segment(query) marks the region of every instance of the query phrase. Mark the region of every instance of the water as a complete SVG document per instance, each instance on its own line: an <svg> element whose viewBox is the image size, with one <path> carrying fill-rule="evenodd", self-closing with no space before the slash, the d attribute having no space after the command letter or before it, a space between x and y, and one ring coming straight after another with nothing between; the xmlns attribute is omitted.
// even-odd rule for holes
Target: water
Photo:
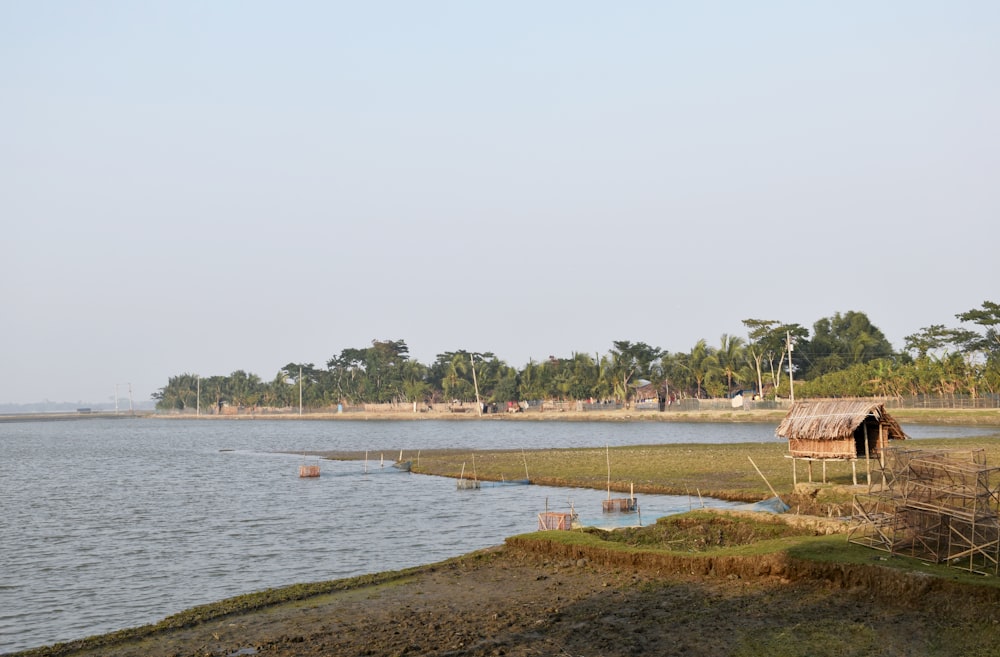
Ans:
<svg viewBox="0 0 1000 657"><path fill-rule="evenodd" d="M171 613L243 593L300 582L328 580L434 562L502 542L508 536L535 530L539 510L567 511L572 503L585 519L607 494L597 490L520 486L457 492L454 480L379 470L377 453L392 459L401 449L412 459L416 450L449 447L472 449L594 447L684 442L688 443L775 442L772 425L544 422L250 421L124 420L0 423L0 652L14 651L159 621ZM281 451L370 450L369 475L358 462L322 462L322 477L302 480L296 474L303 457ZM694 501L686 497L641 495L642 522L689 509ZM975 435L975 429L904 427L912 437Z"/></svg>

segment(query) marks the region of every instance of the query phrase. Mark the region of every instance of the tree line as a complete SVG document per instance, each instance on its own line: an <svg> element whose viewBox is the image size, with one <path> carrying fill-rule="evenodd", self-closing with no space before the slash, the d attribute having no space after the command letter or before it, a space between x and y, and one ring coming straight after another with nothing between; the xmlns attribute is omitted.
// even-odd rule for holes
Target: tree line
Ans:
<svg viewBox="0 0 1000 657"><path fill-rule="evenodd" d="M905 338L904 348L897 352L864 312L850 311L815 321L811 331L800 324L753 318L742 320L745 336L723 334L715 345L701 338L689 351L672 353L643 342L616 341L606 354L573 353L568 359L551 356L542 362L530 361L519 370L489 352L451 351L439 354L429 365L410 358L405 340L373 340L370 346L344 349L319 368L312 363L287 363L269 382L240 369L225 376L204 377L189 373L173 376L153 396L158 410L189 410L224 406L323 409L342 404L471 402L504 403L521 400L599 400L630 404L638 394L677 399L727 397L740 393L767 399L788 396L794 380L794 395L804 397L997 395L1000 384L1000 305L986 300L981 307L957 314L955 318L976 328L949 328L942 324L925 327Z"/></svg>

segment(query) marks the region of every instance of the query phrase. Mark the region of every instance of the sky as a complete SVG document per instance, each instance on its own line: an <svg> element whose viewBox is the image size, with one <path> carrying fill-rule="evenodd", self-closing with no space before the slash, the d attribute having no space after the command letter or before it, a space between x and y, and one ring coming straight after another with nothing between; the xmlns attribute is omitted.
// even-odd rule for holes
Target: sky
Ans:
<svg viewBox="0 0 1000 657"><path fill-rule="evenodd" d="M143 401L178 374L225 375L241 369L271 381L287 362L325 364L346 348L366 348L374 340L405 340L412 358L428 364L445 351L491 352L512 366L577 353L606 354L619 339L686 353L701 339L718 346L723 334L745 337L748 317L811 325L836 313L864 312L898 350L907 336L932 325L960 326L954 315L1000 299L997 252L1000 209L1000 2L601 2L289 1L4 1L0 15L0 403L107 402L126 385Z"/></svg>

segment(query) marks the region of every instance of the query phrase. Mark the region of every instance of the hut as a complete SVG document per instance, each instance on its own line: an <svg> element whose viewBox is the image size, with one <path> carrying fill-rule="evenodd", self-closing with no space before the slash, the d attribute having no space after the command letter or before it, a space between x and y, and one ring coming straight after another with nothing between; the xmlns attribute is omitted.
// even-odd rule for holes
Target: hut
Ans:
<svg viewBox="0 0 1000 657"><path fill-rule="evenodd" d="M858 459L865 459L870 484L870 459L881 460L890 440L901 440L907 438L900 426L885 410L883 404L870 400L823 400L795 402L789 412L776 429L777 436L788 440L789 450L787 457L792 459L793 469L793 481L797 483L795 462L804 459L809 465L809 480L812 481L812 463L819 460L823 465L823 480L826 483L826 461L851 461L853 481L857 484L856 463Z"/></svg>

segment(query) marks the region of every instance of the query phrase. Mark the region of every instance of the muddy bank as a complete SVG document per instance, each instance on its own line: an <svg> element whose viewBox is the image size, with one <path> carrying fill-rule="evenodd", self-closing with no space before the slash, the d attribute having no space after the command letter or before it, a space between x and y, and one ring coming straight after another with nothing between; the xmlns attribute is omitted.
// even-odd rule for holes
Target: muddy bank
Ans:
<svg viewBox="0 0 1000 657"><path fill-rule="evenodd" d="M171 618L159 628L149 627L24 653L39 657L70 656L231 657L254 654L279 657L436 655L454 657L474 656L603 655L612 657L649 654L702 656L737 655L987 655L1000 637L1000 589L964 584L945 577L896 570L883 565L873 550L871 563L855 564L810 561L782 552L745 556L637 551L568 544L544 534L512 537L504 545L435 565L342 582L280 603L279 591L268 601L249 602L242 610L234 603Z"/></svg>

